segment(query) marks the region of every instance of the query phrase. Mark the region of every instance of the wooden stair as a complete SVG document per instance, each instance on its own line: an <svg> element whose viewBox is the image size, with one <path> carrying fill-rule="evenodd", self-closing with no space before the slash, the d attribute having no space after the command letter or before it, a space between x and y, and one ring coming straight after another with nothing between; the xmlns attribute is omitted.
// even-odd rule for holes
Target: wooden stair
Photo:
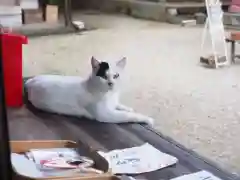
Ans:
<svg viewBox="0 0 240 180"><path fill-rule="evenodd" d="M169 8L178 8L176 9L183 8L198 8L205 7L205 3L204 1L202 2L198 2L186 1L183 1L179 2L166 2L166 7ZM223 1L222 5L224 6L228 6L230 5L230 1Z"/></svg>
<svg viewBox="0 0 240 180"><path fill-rule="evenodd" d="M223 22L224 26L228 29L231 29L240 30L240 13L234 13L228 12L224 12L223 18Z"/></svg>
<svg viewBox="0 0 240 180"><path fill-rule="evenodd" d="M188 1L180 0L174 0L170 2L167 0L165 6L167 10L165 11L168 12L168 9L176 9L178 13L177 15L171 15L169 12L167 15L167 21L170 23L177 24L181 23L182 20L192 19L196 19L196 16L194 16L198 13L206 14L205 1L203 0ZM223 8L227 8L230 4L230 1L228 0L223 0L222 3ZM202 24L202 21L201 22Z"/></svg>

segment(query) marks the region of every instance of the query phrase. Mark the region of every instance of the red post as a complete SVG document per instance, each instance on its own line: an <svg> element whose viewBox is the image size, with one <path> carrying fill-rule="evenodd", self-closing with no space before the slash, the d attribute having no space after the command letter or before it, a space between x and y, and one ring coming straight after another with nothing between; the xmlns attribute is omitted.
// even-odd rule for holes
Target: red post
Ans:
<svg viewBox="0 0 240 180"><path fill-rule="evenodd" d="M22 70L22 44L27 44L28 40L27 37L20 35L9 33L3 33L2 35L1 33L2 39L2 48L3 68L4 82L6 105L9 107L19 107L23 105L23 91Z"/></svg>

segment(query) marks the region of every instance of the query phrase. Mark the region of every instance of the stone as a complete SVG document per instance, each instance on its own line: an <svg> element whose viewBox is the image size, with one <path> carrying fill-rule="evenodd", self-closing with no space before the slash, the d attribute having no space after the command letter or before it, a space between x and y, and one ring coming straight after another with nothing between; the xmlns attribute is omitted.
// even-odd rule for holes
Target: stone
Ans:
<svg viewBox="0 0 240 180"><path fill-rule="evenodd" d="M166 21L166 15L164 3L153 2L143 1L135 1L130 4L131 11L131 15L134 17L146 19L159 21L164 22Z"/></svg>
<svg viewBox="0 0 240 180"><path fill-rule="evenodd" d="M182 26L195 26L197 24L195 19L190 19L188 20L183 20L181 23Z"/></svg>
<svg viewBox="0 0 240 180"><path fill-rule="evenodd" d="M200 13L195 13L195 17L197 25L198 24L204 24L206 20L207 17L206 14L202 13L198 12Z"/></svg>

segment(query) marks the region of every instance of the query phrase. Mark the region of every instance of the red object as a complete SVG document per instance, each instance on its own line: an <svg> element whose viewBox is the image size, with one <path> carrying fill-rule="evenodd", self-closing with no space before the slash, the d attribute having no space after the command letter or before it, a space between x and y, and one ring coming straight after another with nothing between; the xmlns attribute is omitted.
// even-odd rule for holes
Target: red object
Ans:
<svg viewBox="0 0 240 180"><path fill-rule="evenodd" d="M232 0L230 5L229 8L229 12L236 13L240 13L240 0Z"/></svg>
<svg viewBox="0 0 240 180"><path fill-rule="evenodd" d="M27 37L20 35L9 33L5 33L1 35L2 37L2 56L3 66L5 93L6 105L9 107L19 107L23 105L23 91L22 70L22 44L27 44L28 40Z"/></svg>
<svg viewBox="0 0 240 180"><path fill-rule="evenodd" d="M235 5L240 6L240 0L232 0L231 3L231 5Z"/></svg>

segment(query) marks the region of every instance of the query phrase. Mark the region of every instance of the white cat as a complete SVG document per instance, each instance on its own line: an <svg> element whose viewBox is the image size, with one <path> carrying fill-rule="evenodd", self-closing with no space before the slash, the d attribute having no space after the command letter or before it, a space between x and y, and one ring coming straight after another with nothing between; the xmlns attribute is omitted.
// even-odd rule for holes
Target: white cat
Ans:
<svg viewBox="0 0 240 180"><path fill-rule="evenodd" d="M107 62L100 62L93 57L92 56L91 62L92 68L92 72L88 78L84 79L72 76L48 75L40 75L28 80L25 85L27 89L29 101L37 108L50 112L61 114L77 116L84 116L90 119L96 119L97 121L109 123L124 123L128 122L145 123L152 125L154 121L152 118L136 113L130 108L119 103L118 98L118 86L120 78L120 75L126 64L126 58L123 58L111 67Z"/></svg>

